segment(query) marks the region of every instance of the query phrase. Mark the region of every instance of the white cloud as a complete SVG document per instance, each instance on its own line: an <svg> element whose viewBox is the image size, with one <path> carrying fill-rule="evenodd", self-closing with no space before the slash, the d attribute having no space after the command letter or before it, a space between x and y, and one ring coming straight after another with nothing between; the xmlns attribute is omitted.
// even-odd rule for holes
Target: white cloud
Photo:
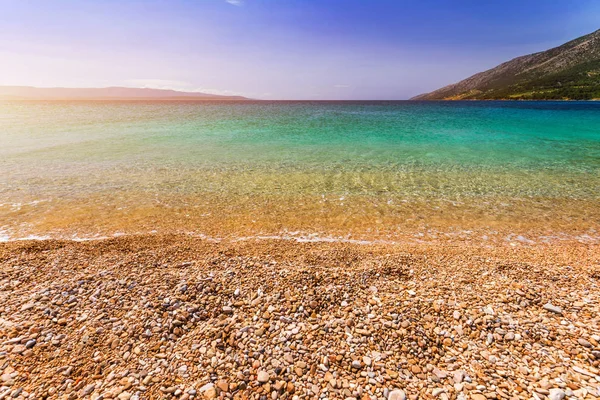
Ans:
<svg viewBox="0 0 600 400"><path fill-rule="evenodd" d="M243 0L224 0L228 3L232 5L238 6L242 6L243 4Z"/></svg>
<svg viewBox="0 0 600 400"><path fill-rule="evenodd" d="M198 87L189 82L176 80L156 79L131 79L122 81L118 84L128 87L146 88L172 90L190 92L199 92L209 94L228 96L243 96L248 97L248 94L243 93L230 90L226 90Z"/></svg>
<svg viewBox="0 0 600 400"><path fill-rule="evenodd" d="M243 96L248 97L248 95L241 92L239 92L228 90L222 90L218 89L206 88L200 87L202 88L196 88L190 91L195 92L200 92L208 94L220 95L227 96Z"/></svg>
<svg viewBox="0 0 600 400"><path fill-rule="evenodd" d="M191 84L188 82L175 80L157 79L131 79L122 81L122 85L141 88L166 89L185 91L189 91Z"/></svg>

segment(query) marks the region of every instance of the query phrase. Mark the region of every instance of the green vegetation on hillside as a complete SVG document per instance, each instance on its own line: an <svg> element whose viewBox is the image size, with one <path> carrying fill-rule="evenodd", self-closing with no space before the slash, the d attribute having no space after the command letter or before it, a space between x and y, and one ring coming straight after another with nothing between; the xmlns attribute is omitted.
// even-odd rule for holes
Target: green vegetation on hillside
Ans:
<svg viewBox="0 0 600 400"><path fill-rule="evenodd" d="M497 82L494 86L483 92L473 94L463 97L466 99L530 99L534 100L538 99L575 99L588 100L600 98L600 60L595 60L587 63L578 65L565 71L539 78L531 77L530 80L523 79L518 83L505 87L501 87L501 82Z"/></svg>

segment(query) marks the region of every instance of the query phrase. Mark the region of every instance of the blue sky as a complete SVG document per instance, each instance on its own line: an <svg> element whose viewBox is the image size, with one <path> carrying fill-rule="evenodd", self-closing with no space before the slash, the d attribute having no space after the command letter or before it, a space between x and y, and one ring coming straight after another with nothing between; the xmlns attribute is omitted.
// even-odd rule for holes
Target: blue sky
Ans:
<svg viewBox="0 0 600 400"><path fill-rule="evenodd" d="M600 1L568 0L473 1L469 0L208 0L0 0L0 85L89 87L122 86L168 88L226 94L236 94L265 99L403 99L454 82L516 56L547 49L600 28Z"/></svg>

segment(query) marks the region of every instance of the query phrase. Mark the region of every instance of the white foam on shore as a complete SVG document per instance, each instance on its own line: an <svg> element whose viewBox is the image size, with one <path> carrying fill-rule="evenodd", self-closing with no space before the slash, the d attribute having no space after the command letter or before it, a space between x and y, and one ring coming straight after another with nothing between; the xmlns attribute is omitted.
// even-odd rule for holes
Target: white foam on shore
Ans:
<svg viewBox="0 0 600 400"><path fill-rule="evenodd" d="M238 237L230 240L237 242L257 240L271 240L294 241L300 243L345 243L365 245L374 244L398 244L402 242L387 240L364 240L334 237L322 237L315 234L301 235L298 231L287 235L262 235ZM82 237L75 235L69 238L33 235L23 237L13 238L5 231L0 230L0 242L33 241L39 241L52 239L79 242L97 241L126 236L132 236L144 234L145 233L130 234L126 234L122 232L118 232L110 236L99 236ZM215 237L210 236L200 233L189 232L185 235L215 243L219 243L225 240L225 238ZM145 234L157 234L156 230L154 232Z"/></svg>
<svg viewBox="0 0 600 400"><path fill-rule="evenodd" d="M30 235L23 237L13 238L5 231L0 231L0 242L5 242L26 241L40 241L44 240L53 239L49 236L31 235Z"/></svg>
<svg viewBox="0 0 600 400"><path fill-rule="evenodd" d="M124 236L128 236L128 234L121 232L117 232L110 236L99 236L101 235L85 237L80 237L76 234L70 237L55 236L45 235L31 235L20 237L13 237L5 230L0 230L0 242L34 241L55 240L63 240L68 241L79 242L96 241L109 239ZM132 236L136 234L131 234Z"/></svg>
<svg viewBox="0 0 600 400"><path fill-rule="evenodd" d="M0 242L8 242L12 239L11 238L7 231L2 230L0 230Z"/></svg>
<svg viewBox="0 0 600 400"><path fill-rule="evenodd" d="M29 236L17 238L16 240L19 241L26 241L30 240L35 241L40 241L52 239L52 237L46 235L46 236L33 235L29 235Z"/></svg>
<svg viewBox="0 0 600 400"><path fill-rule="evenodd" d="M396 240L375 239L371 240L361 239L354 239L342 237L321 236L315 233L309 234L303 234L299 232L288 232L278 235L256 235L237 237L215 237L196 232L178 232L174 234L181 234L215 243L226 241L239 242L257 240L272 240L291 241L299 243L344 243L362 245L395 245L409 242L424 243L429 242L422 234L415 238L396 241ZM13 237L6 229L0 229L0 242L34 241L53 240L62 240L78 242L98 241L127 236L150 235L161 234L157 231L132 233L116 232L110 235L79 236L75 234L70 237L42 235L30 235L22 237ZM503 238L505 242L513 246L517 244L531 246L541 243L547 244L552 242L571 241L577 241L583 243L600 243L600 235L590 234L571 235L559 233L551 236L542 236L531 239L513 233ZM457 236L469 231L450 233L445 236ZM489 241L489 238L486 234L482 239L484 243ZM437 236L432 236L433 242Z"/></svg>
<svg viewBox="0 0 600 400"><path fill-rule="evenodd" d="M28 202L23 203L19 202L11 203L0 203L0 207L9 207L11 211L19 211L25 206L35 206L41 203L46 202L51 200L47 199L41 199L39 200L35 200Z"/></svg>
<svg viewBox="0 0 600 400"><path fill-rule="evenodd" d="M109 236L105 236L85 237L81 237L75 236L66 240L68 240L76 242L82 242L95 241L108 239L112 238Z"/></svg>
<svg viewBox="0 0 600 400"><path fill-rule="evenodd" d="M279 240L294 241L300 243L345 243L366 245L375 244L397 244L401 243L397 241L383 240L378 239L374 240L365 240L330 237L322 237L313 235L301 236L279 235L269 235L265 236L255 236L241 237L234 240L236 241L259 240Z"/></svg>

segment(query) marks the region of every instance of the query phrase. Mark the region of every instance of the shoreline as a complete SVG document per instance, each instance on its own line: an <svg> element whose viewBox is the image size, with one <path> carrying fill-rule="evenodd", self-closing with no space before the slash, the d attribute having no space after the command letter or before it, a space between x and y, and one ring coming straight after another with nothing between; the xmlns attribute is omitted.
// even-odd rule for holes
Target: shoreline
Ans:
<svg viewBox="0 0 600 400"><path fill-rule="evenodd" d="M536 236L527 236L517 233L508 233L490 229L488 234L481 237L475 235L471 236L474 230L467 230L447 232L435 232L436 235L445 235L445 239L433 238L428 238L421 232L403 237L399 236L387 239L379 238L352 238L359 235L331 235L296 231L292 232L286 231L269 234L258 234L237 236L231 234L211 235L200 232L186 231L160 232L156 231L146 232L117 232L107 235L100 235L80 236L75 233L71 235L64 234L57 236L33 234L21 237L11 237L6 230L0 230L0 245L9 243L28 242L92 242L107 241L123 237L134 238L159 237L186 237L224 244L250 241L277 241L299 243L328 243L372 246L383 245L392 246L431 245L435 244L448 245L459 243L474 246L500 247L504 245L515 246L519 245L538 246L578 244L595 245L600 244L600 235L593 229L577 234L570 234L563 232L554 232L550 234L540 234ZM488 235L497 236L492 241ZM483 233L479 230L477 234Z"/></svg>
<svg viewBox="0 0 600 400"><path fill-rule="evenodd" d="M215 242L186 235L129 235L87 242L53 240L0 243L0 394L54 398L176 398L293 399L297 398L368 399L395 396L410 398L529 399L534 392L540 399L559 392L578 399L600 397L600 287L600 245L577 243L524 246L482 246L469 243L422 243L372 244L288 241L271 239Z"/></svg>

